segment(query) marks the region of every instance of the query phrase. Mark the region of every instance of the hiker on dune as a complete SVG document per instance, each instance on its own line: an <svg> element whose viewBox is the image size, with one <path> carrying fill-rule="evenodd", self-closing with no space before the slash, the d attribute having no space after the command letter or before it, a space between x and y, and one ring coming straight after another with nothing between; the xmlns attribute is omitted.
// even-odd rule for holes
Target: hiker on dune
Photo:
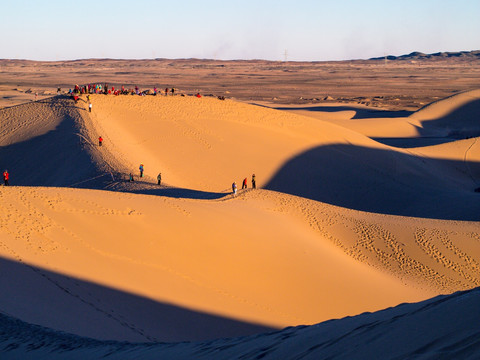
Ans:
<svg viewBox="0 0 480 360"><path fill-rule="evenodd" d="M3 174L4 184L5 186L9 186L9 175L8 170L5 170Z"/></svg>

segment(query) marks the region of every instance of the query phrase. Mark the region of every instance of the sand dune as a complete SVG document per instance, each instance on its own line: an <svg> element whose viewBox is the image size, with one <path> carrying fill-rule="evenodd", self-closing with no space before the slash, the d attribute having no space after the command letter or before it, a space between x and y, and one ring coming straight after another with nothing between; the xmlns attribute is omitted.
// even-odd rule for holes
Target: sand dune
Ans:
<svg viewBox="0 0 480 360"><path fill-rule="evenodd" d="M73 359L100 358L123 359L127 358L144 359L156 359L160 358L175 359L231 359L235 358L250 359L317 359L321 358L344 359L362 359L369 358L396 359L400 358L431 359L445 358L466 359L476 359L480 348L478 342L479 333L478 328L480 299L479 288L471 291L436 298L416 304L404 304L397 307L372 314L368 313L354 317L331 321L314 326L289 328L276 332L260 335L229 339L221 339L202 343L196 342L172 344L155 344L115 342L106 342L75 336L28 324L4 315L0 315L0 326L9 335L0 337L0 342L4 350L2 355L3 359Z"/></svg>
<svg viewBox="0 0 480 360"><path fill-rule="evenodd" d="M89 113L83 100L76 105L68 98L59 97L0 110L0 167L10 169L12 188L1 187L0 255L11 276L0 279L8 294L0 298L0 310L14 318L53 329L103 340L156 341L198 340L252 334L291 325L309 324L425 299L439 294L480 287L480 238L478 193L480 154L476 138L411 149L388 146L366 136L374 119L349 119L368 130L356 131L319 114L314 118L268 108L212 98L92 95L93 113ZM396 119L401 136L424 136L424 132L409 133L408 126L428 129L430 122L460 129L458 118L473 131L476 99L475 92L432 105L408 117ZM235 199L230 193L231 185L254 173L261 189L242 191ZM138 174L138 164L144 163L146 177L127 182L128 173ZM157 172L162 172L165 185L155 185ZM105 144L100 148L96 141L101 134Z"/></svg>
<svg viewBox="0 0 480 360"><path fill-rule="evenodd" d="M194 311L276 328L293 325L314 323L336 317L380 309L399 301L412 301L430 296L434 292L406 287L401 281L351 259L328 240L316 235L305 223L271 209L274 205L266 199L258 200L246 196L237 201L206 202L195 200L181 200L86 190L11 188L3 191L2 201L11 216L4 212L1 232L5 258L20 261L35 267L140 296L165 304L170 304ZM200 323L196 331L185 328L181 336L172 336L183 324L162 323L160 318L149 318L147 325L141 325L149 339L167 340L202 339L237 334L222 327L216 334L206 334ZM61 318L73 317L62 330L87 335L85 327L96 328L95 332L112 335L109 323L103 324L102 316L98 316L98 323L94 325L91 319L81 326L75 321L76 311L57 314ZM39 302L18 314L4 303L3 308L7 313L51 328L52 309L39 318L38 309L51 306ZM100 299L93 300L94 306L128 319L130 310ZM76 281L67 279L64 286L72 290L72 300L77 304L76 293L83 300L82 288L74 286ZM22 284L21 279L11 278L7 281ZM140 340L126 334L123 340ZM52 290L47 299L58 296ZM354 296L356 300L353 304L348 296Z"/></svg>

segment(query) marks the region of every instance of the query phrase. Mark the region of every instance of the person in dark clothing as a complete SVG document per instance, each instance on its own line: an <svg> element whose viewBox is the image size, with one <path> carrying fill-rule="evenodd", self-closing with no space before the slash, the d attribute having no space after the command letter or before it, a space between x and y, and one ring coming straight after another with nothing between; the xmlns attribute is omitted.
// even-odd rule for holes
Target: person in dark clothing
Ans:
<svg viewBox="0 0 480 360"><path fill-rule="evenodd" d="M142 164L140 164L139 169L140 173L140 177L143 177L144 167L144 165Z"/></svg>
<svg viewBox="0 0 480 360"><path fill-rule="evenodd" d="M161 179L162 181L161 173L159 173L157 177L158 185L161 185Z"/></svg>
<svg viewBox="0 0 480 360"><path fill-rule="evenodd" d="M256 189L256 183L255 174L252 174L252 188L255 189Z"/></svg>

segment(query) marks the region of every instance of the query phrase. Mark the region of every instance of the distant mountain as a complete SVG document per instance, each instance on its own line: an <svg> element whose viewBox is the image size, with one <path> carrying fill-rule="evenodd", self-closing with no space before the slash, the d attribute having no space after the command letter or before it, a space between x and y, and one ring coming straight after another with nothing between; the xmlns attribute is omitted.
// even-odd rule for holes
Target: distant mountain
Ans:
<svg viewBox="0 0 480 360"><path fill-rule="evenodd" d="M456 58L468 60L480 60L480 50L476 50L472 51L448 52L439 52L431 54L427 54L420 52L413 52L409 54L405 55L397 56L390 55L386 56L387 61L388 60L440 60L452 58ZM375 57L368 60L384 60L386 57Z"/></svg>

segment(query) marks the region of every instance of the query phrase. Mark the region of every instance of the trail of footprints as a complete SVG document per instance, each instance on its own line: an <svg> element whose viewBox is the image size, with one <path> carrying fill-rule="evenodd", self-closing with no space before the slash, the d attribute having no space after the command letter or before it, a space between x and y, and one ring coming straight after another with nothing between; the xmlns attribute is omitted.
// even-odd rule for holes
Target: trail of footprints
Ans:
<svg viewBox="0 0 480 360"><path fill-rule="evenodd" d="M24 264L33 271L44 278L65 293L83 303L150 341L158 340L146 334L144 330L129 323L119 314L115 314L114 310L106 308L109 304L101 304L100 299L89 299L84 295L80 295L72 289L79 285L77 281L65 276L65 281L59 282L47 273L36 267L28 265L14 247L26 246L37 251L45 252L59 250L60 244L48 237L48 232L54 229L58 229L74 240L82 242L83 245L88 245L76 235L41 212L32 202L40 199L46 206L54 207L62 203L59 198L47 197L34 190L15 189L20 195L13 198L7 198L0 192L0 198L5 206L0 208L0 229L13 237L14 243L10 245L0 239L0 247L20 263ZM103 211L92 211L88 213L105 215L116 214L111 208ZM96 205L99 209L100 205L90 201L84 201L90 206ZM120 214L127 214L123 210Z"/></svg>
<svg viewBox="0 0 480 360"><path fill-rule="evenodd" d="M340 248L351 257L378 269L392 274L404 282L413 282L425 287L449 292L472 288L480 285L480 258L474 255L480 253L480 232L460 231L461 225L456 223L453 230L447 230L431 225L423 226L421 219L415 221L415 226L409 225L410 234L405 238L399 238L395 230L399 223L392 222L394 226L387 225L363 219L361 212L347 210L305 199L287 195L277 196L256 193L252 196L269 199L276 204L275 211L301 214L310 227ZM340 228L347 229L355 235L355 239L343 239L335 234L334 228ZM479 252L468 251L462 248L463 243L473 244L473 249L479 249ZM410 254L419 254L419 250L424 255L420 257ZM384 215L379 215L377 219L385 219Z"/></svg>

